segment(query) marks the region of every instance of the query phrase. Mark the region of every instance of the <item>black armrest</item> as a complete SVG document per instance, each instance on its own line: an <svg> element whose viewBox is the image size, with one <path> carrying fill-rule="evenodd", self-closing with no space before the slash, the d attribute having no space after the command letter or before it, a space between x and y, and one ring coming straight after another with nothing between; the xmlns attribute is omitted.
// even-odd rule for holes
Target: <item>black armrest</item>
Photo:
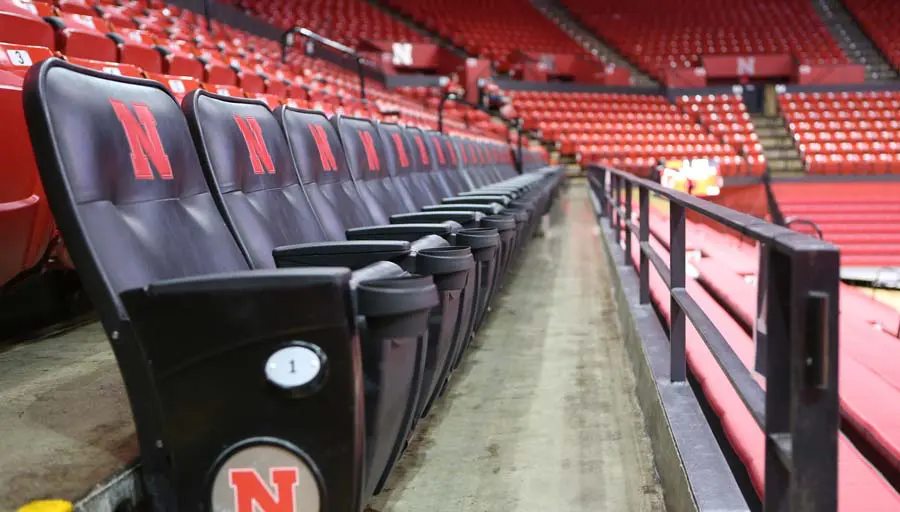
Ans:
<svg viewBox="0 0 900 512"><path fill-rule="evenodd" d="M463 204L467 203L482 204L486 204L497 203L505 206L511 200L508 197L500 195L492 195L487 192L482 195L475 195L459 197L447 197L442 199L442 204Z"/></svg>
<svg viewBox="0 0 900 512"><path fill-rule="evenodd" d="M153 371L163 375L187 361L198 360L205 354L219 354L236 340L264 340L276 335L290 339L306 330L338 327L346 333L352 333L354 320L350 314L350 271L346 268L318 268L258 270L180 278L152 283L143 288L127 290L119 295L148 359L153 362Z"/></svg>
<svg viewBox="0 0 900 512"><path fill-rule="evenodd" d="M461 229L460 225L454 222L446 222L442 223L420 224L397 224L347 229L346 235L349 240L402 240L413 242L427 235L437 235L448 239Z"/></svg>
<svg viewBox="0 0 900 512"><path fill-rule="evenodd" d="M496 188L488 186L488 187L476 189L459 193L458 197L489 195L498 195L513 198L518 197L518 192L519 191L504 187L496 187Z"/></svg>
<svg viewBox="0 0 900 512"><path fill-rule="evenodd" d="M309 243L278 247L273 250L273 257L278 267L344 266L355 270L380 261L402 260L410 254L410 245L407 241L391 240L385 241L348 241Z"/></svg>
<svg viewBox="0 0 900 512"><path fill-rule="evenodd" d="M442 223L448 221L454 221L464 227L477 227L483 214L476 212L467 212L463 211L453 212L422 212L414 213L396 214L390 217L391 224L430 223Z"/></svg>
<svg viewBox="0 0 900 512"><path fill-rule="evenodd" d="M423 211L427 212L440 211L446 212L451 211L472 211L482 213L486 215L491 215L496 214L502 211L503 207L497 203L486 205L466 203L467 204L452 204L432 205L424 207Z"/></svg>

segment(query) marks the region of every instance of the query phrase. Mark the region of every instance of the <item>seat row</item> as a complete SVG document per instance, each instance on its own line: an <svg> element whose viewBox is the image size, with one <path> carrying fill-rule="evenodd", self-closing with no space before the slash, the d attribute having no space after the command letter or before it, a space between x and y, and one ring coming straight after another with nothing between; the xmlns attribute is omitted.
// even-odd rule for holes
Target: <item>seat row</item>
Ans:
<svg viewBox="0 0 900 512"><path fill-rule="evenodd" d="M358 511L381 487L419 421L443 390L525 242L529 240L558 191L563 173L526 152L524 174L516 173L507 146L471 141L386 123L283 106L272 112L264 102L194 90L179 103L158 81L111 75L53 58L32 67L25 80L24 101L28 128L47 198L73 260L112 345L126 385L140 441L143 483L154 510L271 508L292 504L294 510Z"/></svg>

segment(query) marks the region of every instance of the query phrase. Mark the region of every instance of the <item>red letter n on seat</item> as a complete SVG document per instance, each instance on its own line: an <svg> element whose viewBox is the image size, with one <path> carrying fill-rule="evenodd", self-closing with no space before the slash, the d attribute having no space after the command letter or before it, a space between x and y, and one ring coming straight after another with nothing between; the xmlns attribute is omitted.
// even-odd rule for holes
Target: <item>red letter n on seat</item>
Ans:
<svg viewBox="0 0 900 512"><path fill-rule="evenodd" d="M435 135L432 139L435 148L439 163L440 165L446 164L445 156L439 138Z"/></svg>
<svg viewBox="0 0 900 512"><path fill-rule="evenodd" d="M275 170L272 158L266 146L260 125L256 119L252 117L245 118L235 115L234 118L242 134L246 144L253 172L258 175L269 174L275 174Z"/></svg>
<svg viewBox="0 0 900 512"><path fill-rule="evenodd" d="M358 131L359 135L365 150L369 171L380 171L380 162L375 148L373 139L371 135L368 131Z"/></svg>
<svg viewBox="0 0 900 512"><path fill-rule="evenodd" d="M309 124L308 127L315 141L322 165L324 171L337 171L337 164L329 143L326 132L322 126Z"/></svg>
<svg viewBox="0 0 900 512"><path fill-rule="evenodd" d="M258 473L253 469L234 469L229 471L229 482L234 492L234 512L295 512L296 494L299 478L298 470L294 468L271 468L268 483L264 482ZM270 484L274 487L274 495L271 491Z"/></svg>
<svg viewBox="0 0 900 512"><path fill-rule="evenodd" d="M162 145L155 118L147 105L140 103L133 103L134 114L123 101L111 99L110 103L125 133L129 146L134 175L138 180L151 180L155 178L150 164L151 162L162 179L170 180L174 177L169 159Z"/></svg>
<svg viewBox="0 0 900 512"><path fill-rule="evenodd" d="M414 136L419 152L421 161L423 165L429 165L429 158L427 150L421 137L422 136Z"/></svg>
<svg viewBox="0 0 900 512"><path fill-rule="evenodd" d="M409 161L408 156L405 150L401 137L399 133L392 133L392 139L397 150L399 158L399 163L402 168L409 166Z"/></svg>

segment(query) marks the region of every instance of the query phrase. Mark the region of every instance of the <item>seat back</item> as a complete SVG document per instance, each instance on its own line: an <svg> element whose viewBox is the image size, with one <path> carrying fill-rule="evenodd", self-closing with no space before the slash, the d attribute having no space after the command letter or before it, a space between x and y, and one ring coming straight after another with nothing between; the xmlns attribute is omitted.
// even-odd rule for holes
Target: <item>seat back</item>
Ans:
<svg viewBox="0 0 900 512"><path fill-rule="evenodd" d="M388 172L392 180L398 196L397 200L401 201L407 212L417 212L421 207L414 197L414 190L416 186L413 181L414 156L407 137L405 137L401 126L395 123L381 122L377 124L377 129L387 156Z"/></svg>
<svg viewBox="0 0 900 512"><path fill-rule="evenodd" d="M473 188L477 188L485 186L489 183L483 173L477 158L472 141L459 137L453 137L452 140L462 158L461 171L473 186Z"/></svg>
<svg viewBox="0 0 900 512"><path fill-rule="evenodd" d="M455 195L451 186L450 186L440 168L437 156L434 150L424 132L421 128L414 127L410 127L406 129L408 137L411 141L417 155L418 169L430 183L432 193L438 203L443 198Z"/></svg>
<svg viewBox="0 0 900 512"><path fill-rule="evenodd" d="M125 315L118 295L125 290L143 287L154 281L204 274L247 270L247 262L220 215L203 176L200 163L190 139L190 131L177 102L161 84L152 81L111 75L84 68L53 58L31 69L25 83L25 109L34 150L49 202L82 280L107 329L113 328Z"/></svg>
<svg viewBox="0 0 900 512"><path fill-rule="evenodd" d="M52 27L42 20L42 14L34 4L9 0L0 0L0 33L4 42L15 44L40 46L55 50L55 35Z"/></svg>
<svg viewBox="0 0 900 512"><path fill-rule="evenodd" d="M374 221L364 204L350 173L350 168L337 133L323 113L280 105L275 111L275 116L286 135L289 148L302 184L313 207L320 219L323 227L331 240L344 240L346 229L375 225Z"/></svg>
<svg viewBox="0 0 900 512"><path fill-rule="evenodd" d="M299 181L283 132L265 104L247 99L216 95L203 90L195 90L186 97L183 106L208 184L225 219L254 268L275 268L272 250L280 246L326 240L326 235Z"/></svg>
<svg viewBox="0 0 900 512"><path fill-rule="evenodd" d="M351 175L372 217L376 224L388 224L390 215L407 212L394 189L388 169L388 163L383 144L374 124L370 120L336 114L332 117L331 121L340 138L349 166Z"/></svg>
<svg viewBox="0 0 900 512"><path fill-rule="evenodd" d="M431 132L431 138L435 145L442 148L446 164L438 164L444 168L447 180L460 192L472 190L473 186L468 177L462 170L462 159L456 146L453 141L449 136L436 132Z"/></svg>

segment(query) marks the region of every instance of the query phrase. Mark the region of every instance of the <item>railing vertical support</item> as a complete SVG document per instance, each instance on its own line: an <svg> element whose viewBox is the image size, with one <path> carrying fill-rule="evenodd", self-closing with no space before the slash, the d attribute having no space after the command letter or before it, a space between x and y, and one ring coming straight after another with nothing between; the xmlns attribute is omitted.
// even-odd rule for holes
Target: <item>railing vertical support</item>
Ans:
<svg viewBox="0 0 900 512"><path fill-rule="evenodd" d="M649 242L649 190L644 187L639 187L639 202L640 216L639 241L641 245ZM639 272L640 286L640 290L639 294L640 304L649 304L650 300L649 273L649 258L642 248L640 252L640 267Z"/></svg>
<svg viewBox="0 0 900 512"><path fill-rule="evenodd" d="M756 318L754 319L753 332L754 344L756 348L755 370L762 376L767 376L767 359L768 343L766 314L768 289L768 280L769 248L767 244L759 243L759 258L756 287L757 287L757 303Z"/></svg>
<svg viewBox="0 0 900 512"><path fill-rule="evenodd" d="M632 215L632 183L630 180L625 182L625 217L624 222L625 250L626 260L630 261L631 256L632 238L632 233L630 228Z"/></svg>
<svg viewBox="0 0 900 512"><path fill-rule="evenodd" d="M363 58L360 56L356 56L357 69L359 81L360 91L360 98L364 103L367 102L366 91L366 85L364 69L363 62Z"/></svg>
<svg viewBox="0 0 900 512"><path fill-rule="evenodd" d="M828 249L814 248L783 254L771 247L768 270L767 323L769 341L766 404L766 509L805 512L837 509L837 440L839 424L838 369L839 252L829 245Z"/></svg>
<svg viewBox="0 0 900 512"><path fill-rule="evenodd" d="M615 236L615 242L617 246L621 243L621 218L620 207L621 195L620 191L621 185L621 178L616 175L612 175L612 198L613 196L612 204L613 214L612 219L614 223L613 227Z"/></svg>
<svg viewBox="0 0 900 512"><path fill-rule="evenodd" d="M686 260L686 216L684 206L669 201L670 217L670 263L671 287L672 291L685 288ZM686 315L672 293L670 299L671 324L670 329L670 379L674 382L684 381L686 377L685 341L686 333Z"/></svg>
<svg viewBox="0 0 900 512"><path fill-rule="evenodd" d="M596 167L594 170L596 179L595 186L598 189L594 191L599 195L600 207L600 217L608 217L609 214L608 209L608 205L606 185L606 181L608 173L605 167Z"/></svg>

